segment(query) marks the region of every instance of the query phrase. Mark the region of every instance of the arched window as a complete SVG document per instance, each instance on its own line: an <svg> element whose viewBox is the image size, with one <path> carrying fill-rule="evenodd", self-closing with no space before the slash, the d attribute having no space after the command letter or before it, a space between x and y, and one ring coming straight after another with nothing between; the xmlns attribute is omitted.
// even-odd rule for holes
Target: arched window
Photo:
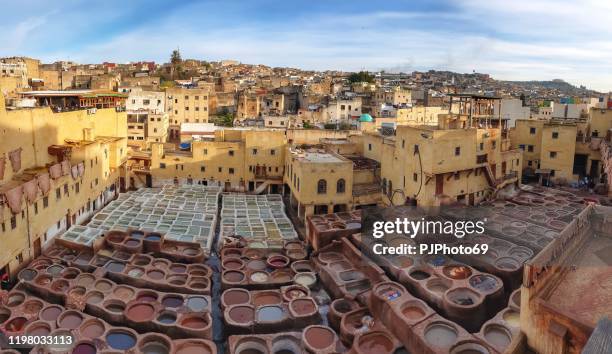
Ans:
<svg viewBox="0 0 612 354"><path fill-rule="evenodd" d="M387 185L387 181L386 178L383 178L382 183L382 189L383 193L386 192Z"/></svg>
<svg viewBox="0 0 612 354"><path fill-rule="evenodd" d="M326 194L327 190L327 185L326 180L322 179L318 181L317 186L317 190L318 194Z"/></svg>
<svg viewBox="0 0 612 354"><path fill-rule="evenodd" d="M345 193L345 189L346 185L345 184L345 180L343 179L339 179L337 182L337 193Z"/></svg>
<svg viewBox="0 0 612 354"><path fill-rule="evenodd" d="M393 181L389 180L388 187L388 197L391 198L392 196L393 189L392 186L392 182Z"/></svg>

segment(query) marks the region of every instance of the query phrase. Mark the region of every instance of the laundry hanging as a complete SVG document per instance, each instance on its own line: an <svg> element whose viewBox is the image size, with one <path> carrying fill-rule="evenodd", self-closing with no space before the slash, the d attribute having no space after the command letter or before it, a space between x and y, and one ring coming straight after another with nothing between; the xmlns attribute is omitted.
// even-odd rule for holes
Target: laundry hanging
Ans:
<svg viewBox="0 0 612 354"><path fill-rule="evenodd" d="M78 166L78 173L81 178L84 174L85 166L84 162L79 162L77 166Z"/></svg>
<svg viewBox="0 0 612 354"><path fill-rule="evenodd" d="M49 175L50 173L51 178L56 179L62 176L62 169L61 164L57 163L59 164L55 164L49 167Z"/></svg>
<svg viewBox="0 0 612 354"><path fill-rule="evenodd" d="M38 180L35 178L23 184L23 187L26 199L29 204L33 204L35 202L38 195Z"/></svg>
<svg viewBox="0 0 612 354"><path fill-rule="evenodd" d="M61 163L62 174L63 176L71 174L70 173L70 162L67 160L63 160Z"/></svg>
<svg viewBox="0 0 612 354"><path fill-rule="evenodd" d="M43 173L37 177L38 183L38 185L43 195L47 195L50 189L50 177L48 173Z"/></svg>
<svg viewBox="0 0 612 354"><path fill-rule="evenodd" d="M23 190L22 185L18 185L20 186L15 187L4 192L5 197L7 201L9 207L14 214L21 212L22 206L22 202Z"/></svg>
<svg viewBox="0 0 612 354"><path fill-rule="evenodd" d="M77 179L79 175L78 169L78 165L75 165L71 166L71 175L73 179Z"/></svg>
<svg viewBox="0 0 612 354"><path fill-rule="evenodd" d="M9 157L13 171L14 172L18 172L21 168L21 156L22 148L18 148L9 152Z"/></svg>

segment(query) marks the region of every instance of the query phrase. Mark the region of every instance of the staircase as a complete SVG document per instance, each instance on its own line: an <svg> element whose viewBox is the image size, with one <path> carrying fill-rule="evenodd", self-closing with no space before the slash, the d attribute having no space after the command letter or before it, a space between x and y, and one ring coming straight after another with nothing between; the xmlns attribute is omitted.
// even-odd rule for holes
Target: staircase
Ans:
<svg viewBox="0 0 612 354"><path fill-rule="evenodd" d="M499 182L495 177L491 168L489 164L486 164L484 167L485 171L485 175L489 184L492 188L496 188L499 184Z"/></svg>

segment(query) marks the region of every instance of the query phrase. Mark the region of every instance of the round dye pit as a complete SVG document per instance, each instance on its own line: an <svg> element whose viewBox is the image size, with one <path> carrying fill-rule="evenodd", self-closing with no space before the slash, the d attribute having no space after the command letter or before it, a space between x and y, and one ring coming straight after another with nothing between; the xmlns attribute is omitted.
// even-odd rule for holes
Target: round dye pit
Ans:
<svg viewBox="0 0 612 354"><path fill-rule="evenodd" d="M243 272L237 271L225 271L223 274L223 279L227 282L234 283L238 283L242 282L245 278L245 274Z"/></svg>
<svg viewBox="0 0 612 354"><path fill-rule="evenodd" d="M206 289L209 287L209 283L208 279L200 277L196 278L192 278L188 285L190 288L195 289L201 290Z"/></svg>
<svg viewBox="0 0 612 354"><path fill-rule="evenodd" d="M187 275L171 275L167 277L168 284L169 283L173 285L182 285L186 284L188 278Z"/></svg>
<svg viewBox="0 0 612 354"><path fill-rule="evenodd" d="M135 278L141 278L144 273L145 272L143 268L140 268L134 267L130 269L129 269L128 273L127 271L128 276Z"/></svg>
<svg viewBox="0 0 612 354"><path fill-rule="evenodd" d="M140 255L135 258L133 264L141 266L145 266L150 264L151 262L151 258L148 258L150 257Z"/></svg>
<svg viewBox="0 0 612 354"><path fill-rule="evenodd" d="M400 256L392 259L392 263L397 266L401 268L405 268L409 267L413 265L413 261L410 257L406 256Z"/></svg>
<svg viewBox="0 0 612 354"><path fill-rule="evenodd" d="M416 270L414 271L413 271L408 275L412 278L416 280L422 280L430 278L431 275L428 273L424 271L420 270Z"/></svg>
<svg viewBox="0 0 612 354"><path fill-rule="evenodd" d="M77 345L76 345L72 352L72 354L93 354L97 353L97 349L96 348L93 344L87 343L81 343Z"/></svg>
<svg viewBox="0 0 612 354"><path fill-rule="evenodd" d="M93 339L98 338L103 334L105 330L105 326L100 320L96 319L91 319L84 321L79 330L82 336Z"/></svg>
<svg viewBox="0 0 612 354"><path fill-rule="evenodd" d="M176 322L177 318L177 314L174 312L168 311L164 311L158 316L157 321L158 321L163 324L172 324Z"/></svg>
<svg viewBox="0 0 612 354"><path fill-rule="evenodd" d="M130 248L134 248L139 246L140 244L140 240L135 239L131 238L128 238L124 243L125 246Z"/></svg>
<svg viewBox="0 0 612 354"><path fill-rule="evenodd" d="M291 281L292 279L292 275L293 275L290 270L285 268L286 269L278 269L273 271L270 275L270 278L271 276L273 282L278 283L286 283Z"/></svg>
<svg viewBox="0 0 612 354"><path fill-rule="evenodd" d="M296 338L289 336L280 336L275 338L272 344L272 349L271 354L298 354L302 353L301 346L299 342Z"/></svg>
<svg viewBox="0 0 612 354"><path fill-rule="evenodd" d="M189 297L186 302L186 305L191 311L196 312L201 312L208 308L208 304L209 304L207 299L203 297L195 296L191 297Z"/></svg>
<svg viewBox="0 0 612 354"><path fill-rule="evenodd" d="M262 261L264 260L256 259L258 260L252 260L246 263L246 268L250 270L257 271L261 271L266 269L266 262Z"/></svg>
<svg viewBox="0 0 612 354"><path fill-rule="evenodd" d="M106 339L107 343L112 349L121 350L127 350L132 348L136 345L136 340L135 336L130 333L121 331L114 331L107 334Z"/></svg>
<svg viewBox="0 0 612 354"><path fill-rule="evenodd" d="M34 282L38 285L46 287L47 286L51 283L53 279L51 276L43 274L41 274L35 278Z"/></svg>
<svg viewBox="0 0 612 354"><path fill-rule="evenodd" d="M129 235L131 238L136 239L138 240L143 238L144 236L144 232L140 231L131 231Z"/></svg>
<svg viewBox="0 0 612 354"><path fill-rule="evenodd" d="M434 279L432 279L427 282L426 287L426 288L434 293L439 296L441 296L449 289L449 285L445 284L443 280L438 278Z"/></svg>
<svg viewBox="0 0 612 354"><path fill-rule="evenodd" d="M64 268L63 266L59 265L53 265L47 268L47 273L48 273L54 276L58 276Z"/></svg>
<svg viewBox="0 0 612 354"><path fill-rule="evenodd" d="M503 320L507 322L509 326L516 327L520 327L520 314L517 312L513 310L507 310L503 315Z"/></svg>
<svg viewBox="0 0 612 354"><path fill-rule="evenodd" d="M180 324L180 325L184 327L197 330L206 328L208 325L208 321L204 316L196 315L188 315L182 318Z"/></svg>
<svg viewBox="0 0 612 354"><path fill-rule="evenodd" d="M367 353L375 353L379 354L392 353L394 348L393 342L389 336L381 332L371 332L364 335L359 338L358 346L362 352Z"/></svg>
<svg viewBox="0 0 612 354"><path fill-rule="evenodd" d="M452 354L489 354L489 351L482 345L478 343L474 342L466 342L468 343L463 343L453 348L450 352Z"/></svg>
<svg viewBox="0 0 612 354"><path fill-rule="evenodd" d="M51 290L58 293L63 293L67 290L69 286L69 282L63 279L58 279L54 281L53 281L50 286Z"/></svg>
<svg viewBox="0 0 612 354"><path fill-rule="evenodd" d="M125 309L125 304L122 302L114 300L111 300L106 303L104 307L110 312L115 313L122 313Z"/></svg>
<svg viewBox="0 0 612 354"><path fill-rule="evenodd" d="M106 263L108 264L104 267L109 271L112 272L119 273L123 271L125 267L125 264L120 262L110 261L112 262Z"/></svg>
<svg viewBox="0 0 612 354"><path fill-rule="evenodd" d="M112 289L113 284L111 282L104 280L98 280L95 284L94 288L102 292L106 292Z"/></svg>
<svg viewBox="0 0 612 354"><path fill-rule="evenodd" d="M170 266L170 270L171 272L181 274L186 273L187 269L188 268L184 265L180 264L173 264Z"/></svg>
<svg viewBox="0 0 612 354"><path fill-rule="evenodd" d="M146 273L149 278L153 280L160 280L164 278L165 277L165 273L163 271L159 270L151 270Z"/></svg>
<svg viewBox="0 0 612 354"><path fill-rule="evenodd" d="M38 273L36 270L30 269L24 269L19 273L18 278L25 281L30 281L35 278Z"/></svg>
<svg viewBox="0 0 612 354"><path fill-rule="evenodd" d="M359 271L347 271L339 273L339 276L341 280L347 282L352 281L361 280L366 278L365 274Z"/></svg>
<svg viewBox="0 0 612 354"><path fill-rule="evenodd" d="M408 319L412 321L421 319L421 318L425 317L426 313L424 309L420 306L415 304L406 304L402 309L402 315Z"/></svg>
<svg viewBox="0 0 612 354"><path fill-rule="evenodd" d="M136 322L142 322L149 321L153 319L155 314L155 308L151 304L147 303L136 303L127 308L126 314L129 318Z"/></svg>
<svg viewBox="0 0 612 354"><path fill-rule="evenodd" d="M27 319L23 317L16 317L9 321L5 326L6 330L10 332L18 332L22 331L27 321Z"/></svg>
<svg viewBox="0 0 612 354"><path fill-rule="evenodd" d="M132 288L126 286L120 285L116 287L115 288L113 292L116 296L123 300L127 300L132 298L134 296L135 292Z"/></svg>
<svg viewBox="0 0 612 354"><path fill-rule="evenodd" d="M322 350L330 347L335 344L336 340L336 335L331 329L327 327L314 325L306 328L302 333L303 338L304 342L312 348L318 350Z"/></svg>
<svg viewBox="0 0 612 354"><path fill-rule="evenodd" d="M297 261L292 264L291 267L292 270L297 273L309 272L313 272L314 270L313 266L312 265L309 261Z"/></svg>
<svg viewBox="0 0 612 354"><path fill-rule="evenodd" d="M307 298L297 299L290 302L290 307L296 315L307 315L315 313L317 310L317 306L313 299Z"/></svg>
<svg viewBox="0 0 612 354"><path fill-rule="evenodd" d="M162 305L168 308L176 308L182 306L184 301L182 297L178 296L166 296L162 301Z"/></svg>
<svg viewBox="0 0 612 354"><path fill-rule="evenodd" d="M153 302L157 300L159 298L158 297L157 293L145 291L138 293L136 300L140 302Z"/></svg>
<svg viewBox="0 0 612 354"><path fill-rule="evenodd" d="M90 286L95 281L95 277L93 275L87 274L80 274L77 278L76 282L77 284L78 285L86 287Z"/></svg>
<svg viewBox="0 0 612 354"><path fill-rule="evenodd" d="M299 273L294 276L294 283L309 288L315 284L317 280L316 275L312 273Z"/></svg>
<svg viewBox="0 0 612 354"><path fill-rule="evenodd" d="M262 291L253 295L252 303L256 306L269 305L274 304L278 304L282 302L281 294L277 291ZM247 299L248 301L248 296Z"/></svg>
<svg viewBox="0 0 612 354"><path fill-rule="evenodd" d="M430 344L439 347L445 348L449 347L456 341L458 337L458 333L456 329L452 326L448 324L441 322L435 322L426 327L424 332L425 340Z"/></svg>
<svg viewBox="0 0 612 354"><path fill-rule="evenodd" d="M267 273L259 271L251 274L250 279L253 282L258 283L262 283L267 282L269 277Z"/></svg>
<svg viewBox="0 0 612 354"><path fill-rule="evenodd" d="M67 311L60 315L58 322L58 326L67 329L75 329L79 327L83 321L83 317L82 314L76 311Z"/></svg>
<svg viewBox="0 0 612 354"><path fill-rule="evenodd" d="M55 305L51 305L46 307L42 310L40 314L40 318L45 321L56 321L59 316L62 313L63 309L59 306Z"/></svg>
<svg viewBox="0 0 612 354"><path fill-rule="evenodd" d="M225 291L222 295L222 302L227 306L239 304L244 304L250 302L250 296L248 291L240 289L230 289Z"/></svg>
<svg viewBox="0 0 612 354"><path fill-rule="evenodd" d="M21 293L11 293L13 294L9 295L8 300L6 300L6 306L9 307L15 307L20 305L24 302L25 298L25 295Z"/></svg>
<svg viewBox="0 0 612 354"><path fill-rule="evenodd" d="M505 349L512 341L512 336L510 331L506 328L502 326L496 324L487 326L484 330L484 338L490 343L497 348L501 348Z"/></svg>
<svg viewBox="0 0 612 354"><path fill-rule="evenodd" d="M230 309L228 315L231 320L237 323L249 323L253 321L255 317L255 311L252 307L248 306L242 306L238 305L240 306L235 306Z"/></svg>
<svg viewBox="0 0 612 354"><path fill-rule="evenodd" d="M495 262L495 266L500 269L508 271L514 271L519 269L520 268L520 264L516 259L508 257L501 257Z"/></svg>
<svg viewBox="0 0 612 354"><path fill-rule="evenodd" d="M36 314L43 308L43 304L40 300L31 299L26 301L23 305L23 310L26 314L33 315L31 314Z"/></svg>
<svg viewBox="0 0 612 354"><path fill-rule="evenodd" d="M480 274L481 275L476 275L470 278L469 281L470 286L480 291L485 293L489 293L494 291L498 288L500 284L497 279L490 275Z"/></svg>
<svg viewBox="0 0 612 354"><path fill-rule="evenodd" d="M332 308L337 312L341 314L343 314L352 311L355 307L353 303L353 302L343 299L337 299L332 302Z"/></svg>
<svg viewBox="0 0 612 354"><path fill-rule="evenodd" d="M448 277L452 279L460 280L461 279L465 279L471 276L472 272L470 268L466 266L462 266L457 265L453 266L447 266L443 268L443 274Z"/></svg>
<svg viewBox="0 0 612 354"><path fill-rule="evenodd" d="M166 354L170 353L170 344L160 338L161 339L153 339L144 343L141 347L141 352L144 354Z"/></svg>
<svg viewBox="0 0 612 354"><path fill-rule="evenodd" d="M267 354L268 350L264 342L258 339L254 338L250 338L241 341L236 347L235 352L237 354Z"/></svg>
<svg viewBox="0 0 612 354"><path fill-rule="evenodd" d="M448 300L457 305L470 307L475 305L480 302L480 298L479 294L472 290L468 288L455 288L446 293Z"/></svg>
<svg viewBox="0 0 612 354"><path fill-rule="evenodd" d="M104 299L104 295L100 292L96 291L91 291L86 297L86 303L91 304L98 304Z"/></svg>
<svg viewBox="0 0 612 354"><path fill-rule="evenodd" d="M0 308L0 324L1 324L7 321L11 316L11 312L9 309L5 308Z"/></svg>
<svg viewBox="0 0 612 354"><path fill-rule="evenodd" d="M161 235L154 233L149 233L145 238L146 241L155 242L159 242L161 239Z"/></svg>
<svg viewBox="0 0 612 354"><path fill-rule="evenodd" d="M269 267L278 269L279 268L283 268L288 266L290 262L289 258L286 257L281 255L277 255L275 256L269 257L267 260L267 264Z"/></svg>
<svg viewBox="0 0 612 354"><path fill-rule="evenodd" d="M44 336L48 335L51 331L51 326L45 322L37 321L29 324L25 330L24 333L29 336Z"/></svg>
<svg viewBox="0 0 612 354"><path fill-rule="evenodd" d="M193 339L184 342L178 345L177 346L174 353L177 354L210 354L214 351L207 343L202 340ZM216 349L214 352L216 353Z"/></svg>

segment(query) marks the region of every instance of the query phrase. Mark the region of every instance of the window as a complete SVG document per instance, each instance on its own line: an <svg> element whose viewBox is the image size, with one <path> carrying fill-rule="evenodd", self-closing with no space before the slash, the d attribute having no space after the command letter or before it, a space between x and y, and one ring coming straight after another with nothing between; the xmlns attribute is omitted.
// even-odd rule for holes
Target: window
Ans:
<svg viewBox="0 0 612 354"><path fill-rule="evenodd" d="M386 190L387 182L386 178L383 178L382 183L382 189L383 191Z"/></svg>
<svg viewBox="0 0 612 354"><path fill-rule="evenodd" d="M484 148L484 143L481 142L480 145L480 150L483 150Z"/></svg>
<svg viewBox="0 0 612 354"><path fill-rule="evenodd" d="M166 164L164 163L160 163L160 169L165 169L166 168Z"/></svg>
<svg viewBox="0 0 612 354"><path fill-rule="evenodd" d="M494 141L496 140L492 141L492 149L495 149L496 147L496 141Z"/></svg>
<svg viewBox="0 0 612 354"><path fill-rule="evenodd" d="M525 149L525 144L521 144L520 143L519 148L524 151Z"/></svg>
<svg viewBox="0 0 612 354"><path fill-rule="evenodd" d="M406 140L402 139L402 149L405 148L405 141Z"/></svg>
<svg viewBox="0 0 612 354"><path fill-rule="evenodd" d="M78 194L80 191L80 186L78 182L75 184L75 192Z"/></svg>
<svg viewBox="0 0 612 354"><path fill-rule="evenodd" d="M455 173L454 175L454 179L457 180L461 179L460 178L460 173Z"/></svg>
<svg viewBox="0 0 612 354"><path fill-rule="evenodd" d="M229 150L228 154L229 152L229 156L234 156L234 150Z"/></svg>
<svg viewBox="0 0 612 354"><path fill-rule="evenodd" d="M275 149L271 149L270 151L270 155L274 156L275 154Z"/></svg>
<svg viewBox="0 0 612 354"><path fill-rule="evenodd" d="M64 190L64 195L69 195L69 189L68 184L64 184L63 188Z"/></svg>
<svg viewBox="0 0 612 354"><path fill-rule="evenodd" d="M533 164L531 160L528 161L528 166L530 166L530 168Z"/></svg>
<svg viewBox="0 0 612 354"><path fill-rule="evenodd" d="M253 155L257 155L257 151L259 151L255 148L256 149L252 149L252 153Z"/></svg>
<svg viewBox="0 0 612 354"><path fill-rule="evenodd" d="M43 197L43 208L47 208L49 204L49 200L48 197Z"/></svg>
<svg viewBox="0 0 612 354"><path fill-rule="evenodd" d="M460 154L460 147L455 147L455 156L459 156Z"/></svg>
<svg viewBox="0 0 612 354"><path fill-rule="evenodd" d="M33 205L34 209L35 216L37 213L38 215L38 205L36 201Z"/></svg>
<svg viewBox="0 0 612 354"><path fill-rule="evenodd" d="M552 158L556 158L557 156L557 152L551 151L549 155L551 159Z"/></svg>
<svg viewBox="0 0 612 354"><path fill-rule="evenodd" d="M322 179L318 181L317 186L317 193L320 194L326 194L327 190L327 185L326 180Z"/></svg>
<svg viewBox="0 0 612 354"><path fill-rule="evenodd" d="M208 150L206 149L204 149L203 152L204 155L207 155L208 154Z"/></svg>
<svg viewBox="0 0 612 354"><path fill-rule="evenodd" d="M528 145L528 152L533 152L534 150L534 149L533 145Z"/></svg>
<svg viewBox="0 0 612 354"><path fill-rule="evenodd" d="M205 166L201 166L200 169L201 172L205 172Z"/></svg>
<svg viewBox="0 0 612 354"><path fill-rule="evenodd" d="M234 168L229 168L229 174L234 174Z"/></svg>
<svg viewBox="0 0 612 354"><path fill-rule="evenodd" d="M19 264L23 263L24 259L23 256L23 252L21 252L20 254L19 252L18 258L18 262Z"/></svg>
<svg viewBox="0 0 612 354"><path fill-rule="evenodd" d="M218 170L219 173L223 172L222 171L222 167L219 167Z"/></svg>
<svg viewBox="0 0 612 354"><path fill-rule="evenodd" d="M11 224L11 229L15 229L17 226L17 220L15 215L13 215L10 220Z"/></svg>
<svg viewBox="0 0 612 354"><path fill-rule="evenodd" d="M199 96L194 96L195 101L196 100L199 100Z"/></svg>
<svg viewBox="0 0 612 354"><path fill-rule="evenodd" d="M418 175L417 173L413 173L413 181L417 182L418 180Z"/></svg>
<svg viewBox="0 0 612 354"><path fill-rule="evenodd" d="M554 139L558 139L559 135L559 133L557 132L552 132L552 138Z"/></svg>
<svg viewBox="0 0 612 354"><path fill-rule="evenodd" d="M530 130L530 134L532 135L536 134L536 129L535 127L531 127Z"/></svg>
<svg viewBox="0 0 612 354"><path fill-rule="evenodd" d="M368 144L368 150L371 151L372 149L372 144Z"/></svg>
<svg viewBox="0 0 612 354"><path fill-rule="evenodd" d="M59 200L61 199L61 190L62 189L58 188L56 190L56 199Z"/></svg>
<svg viewBox="0 0 612 354"><path fill-rule="evenodd" d="M343 179L339 179L337 182L337 193L345 193L345 180Z"/></svg>

